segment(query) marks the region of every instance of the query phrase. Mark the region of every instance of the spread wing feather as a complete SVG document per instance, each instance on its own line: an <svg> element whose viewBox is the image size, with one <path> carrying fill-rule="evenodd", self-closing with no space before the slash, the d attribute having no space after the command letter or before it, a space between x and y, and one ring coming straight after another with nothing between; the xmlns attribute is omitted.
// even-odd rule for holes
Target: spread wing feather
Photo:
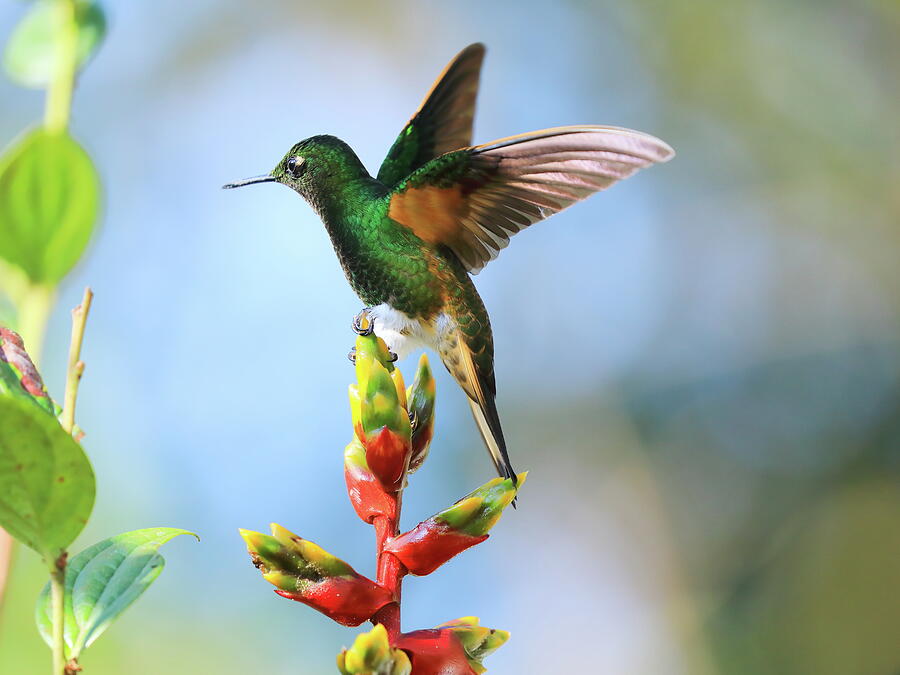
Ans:
<svg viewBox="0 0 900 675"><path fill-rule="evenodd" d="M468 146L471 142L475 106L479 84L481 67L485 52L484 45L477 43L467 47L456 56L438 77L417 111L401 132L380 168L377 177L383 184L393 187L414 171L439 155Z"/></svg>
<svg viewBox="0 0 900 675"><path fill-rule="evenodd" d="M470 272L477 273L504 248L515 233L631 175L642 168L671 159L675 152L665 143L649 134L616 127L581 126L554 128L502 139L448 153L425 164L397 186L390 196L389 217L410 229L423 240L450 247Z"/></svg>

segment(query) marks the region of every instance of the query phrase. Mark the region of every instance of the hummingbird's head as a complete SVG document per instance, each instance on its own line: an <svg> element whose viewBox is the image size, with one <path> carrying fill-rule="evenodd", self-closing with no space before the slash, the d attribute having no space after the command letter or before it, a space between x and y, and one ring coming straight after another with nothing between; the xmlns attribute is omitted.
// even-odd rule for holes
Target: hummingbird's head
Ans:
<svg viewBox="0 0 900 675"><path fill-rule="evenodd" d="M294 145L270 173L224 185L226 189L262 182L278 182L295 190L316 208L319 209L325 196L336 191L355 179L367 177L368 173L350 146L338 138L328 135L318 135L306 139Z"/></svg>

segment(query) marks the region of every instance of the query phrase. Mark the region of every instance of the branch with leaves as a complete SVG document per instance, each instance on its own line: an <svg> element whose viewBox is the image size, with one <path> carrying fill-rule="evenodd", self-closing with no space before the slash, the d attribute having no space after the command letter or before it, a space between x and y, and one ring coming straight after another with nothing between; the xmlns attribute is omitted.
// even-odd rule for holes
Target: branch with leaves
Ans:
<svg viewBox="0 0 900 675"><path fill-rule="evenodd" d="M481 627L476 617L465 617L433 628L404 633L401 627L401 586L405 575L427 576L461 552L488 539L488 533L517 494L517 486L509 479L495 478L449 507L401 534L399 529L402 495L410 474L420 467L427 456L434 429L435 385L426 356L422 355L413 384L407 389L383 341L364 330L355 343L356 384L349 388L354 437L344 452L344 471L349 498L359 518L374 527L376 544L376 579L367 578L337 556L273 523L270 534L240 530L253 562L281 596L306 604L345 626L357 626L370 620L376 628L359 636L351 647L338 656L338 668L343 675L471 675L485 672L482 660L508 640L508 632ZM518 487L525 482L525 473L519 475Z"/></svg>
<svg viewBox="0 0 900 675"><path fill-rule="evenodd" d="M0 156L0 300L5 296L12 313L4 317L0 301L0 322L14 326L25 341L36 364L40 362L47 322L55 301L57 287L81 257L92 235L99 212L100 180L89 155L69 133L68 125L76 74L95 53L105 35L106 17L98 4L81 0L43 0L33 3L9 39L2 61L11 80L26 88L47 90L43 124L22 133ZM0 609L13 552L13 543L8 534L0 529Z"/></svg>
<svg viewBox="0 0 900 675"><path fill-rule="evenodd" d="M68 549L87 523L93 509L96 488L93 468L79 442L82 436L75 419L79 385L86 367L80 355L93 294L86 288L82 303L74 310L63 408L59 408L50 397L32 357L39 355L58 285L84 254L99 214L100 182L91 159L67 129L76 75L98 47L105 31L104 13L97 3L86 0L41 0L33 3L9 41L3 60L7 72L19 85L47 90L43 124L22 134L0 157L0 290L12 308L11 316L0 316L0 528L0 599L12 555L11 536L40 554L51 578L37 602L38 629L52 650L52 674L67 675L81 671L81 653L156 579L165 564L158 547L176 536L193 533L173 528L150 528L122 534L100 541L70 559Z"/></svg>
<svg viewBox="0 0 900 675"><path fill-rule="evenodd" d="M176 535L193 533L173 528L152 528L125 533L97 543L69 560L68 549L88 521L93 508L96 487L93 469L80 444L73 438L76 386L85 366L80 359L80 345L87 316L86 302L73 312L74 321L66 408L62 412L63 424L57 417L58 408L49 396L38 371L25 350L23 340L11 330L0 326L0 524L16 539L41 554L51 579L38 600L37 615L38 628L53 652L53 674L74 673L81 669L77 662L83 651L159 576L164 562L157 549ZM90 290L86 290L85 301L90 299Z"/></svg>

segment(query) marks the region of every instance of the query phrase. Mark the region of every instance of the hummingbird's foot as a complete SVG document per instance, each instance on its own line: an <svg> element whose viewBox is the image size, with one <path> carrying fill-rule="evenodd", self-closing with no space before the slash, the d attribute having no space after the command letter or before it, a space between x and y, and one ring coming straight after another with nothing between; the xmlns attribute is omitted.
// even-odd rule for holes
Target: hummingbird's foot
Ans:
<svg viewBox="0 0 900 675"><path fill-rule="evenodd" d="M350 362L355 365L356 361L356 347L352 347L347 356Z"/></svg>
<svg viewBox="0 0 900 675"><path fill-rule="evenodd" d="M398 361L398 354L395 353L391 351L388 351L389 356L388 360L390 361L388 362L394 363Z"/></svg>
<svg viewBox="0 0 900 675"><path fill-rule="evenodd" d="M374 320L370 315L370 308L366 307L357 314L354 318L351 325L353 331L361 336L366 336L371 335L374 331Z"/></svg>

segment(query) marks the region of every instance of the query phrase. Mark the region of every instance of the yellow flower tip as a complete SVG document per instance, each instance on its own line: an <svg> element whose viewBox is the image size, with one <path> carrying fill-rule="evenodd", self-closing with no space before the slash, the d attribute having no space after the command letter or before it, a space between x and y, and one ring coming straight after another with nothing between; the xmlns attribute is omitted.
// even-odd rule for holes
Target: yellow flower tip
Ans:
<svg viewBox="0 0 900 675"><path fill-rule="evenodd" d="M454 516L458 518L470 518L480 509L484 501L481 497L476 496L463 499L453 506Z"/></svg>
<svg viewBox="0 0 900 675"><path fill-rule="evenodd" d="M363 333L369 330L372 324L372 317L367 309L363 309L357 316L359 320L359 328ZM367 337L369 336L364 335L360 335L358 339Z"/></svg>
<svg viewBox="0 0 900 675"><path fill-rule="evenodd" d="M388 634L384 625L380 624L376 624L373 628L367 635L369 648L376 647L379 652L383 651L386 657L388 649L390 648Z"/></svg>
<svg viewBox="0 0 900 675"><path fill-rule="evenodd" d="M473 616L464 616L437 626L437 628L447 628L471 626L478 626L480 621L479 617Z"/></svg>
<svg viewBox="0 0 900 675"><path fill-rule="evenodd" d="M262 572L262 576L265 581L280 589L289 591L296 590L296 588L292 588L287 584L285 583L285 579L293 580L295 578L284 574L281 570L268 570L268 567L263 566L259 568Z"/></svg>
<svg viewBox="0 0 900 675"><path fill-rule="evenodd" d="M407 398L407 391L405 385L403 376L399 368L396 368L392 371L391 376L396 388L398 400L401 406L405 409L408 407Z"/></svg>
<svg viewBox="0 0 900 675"><path fill-rule="evenodd" d="M380 667L391 658L391 651L387 633L383 625L378 624L371 631L358 635L352 647L344 652L344 668L348 671L354 673L369 672Z"/></svg>
<svg viewBox="0 0 900 675"><path fill-rule="evenodd" d="M300 537L276 523L270 523L270 529L273 537L282 544L289 547L293 546Z"/></svg>
<svg viewBox="0 0 900 675"><path fill-rule="evenodd" d="M499 477L495 477L483 485L480 489L487 490L496 486L501 483L510 480L505 478Z"/></svg>
<svg viewBox="0 0 900 675"><path fill-rule="evenodd" d="M239 529L240 536L242 537L249 548L257 548L258 544L264 541L268 536L262 533L245 529Z"/></svg>
<svg viewBox="0 0 900 675"><path fill-rule="evenodd" d="M319 565L331 561L335 557L318 545L308 540L298 538L297 537L294 543L297 551L303 558L313 564Z"/></svg>
<svg viewBox="0 0 900 675"><path fill-rule="evenodd" d="M345 667L348 672L355 673L363 671L365 664L365 656L355 649L360 639L357 639L357 641L354 645L354 647L347 651L345 658Z"/></svg>
<svg viewBox="0 0 900 675"><path fill-rule="evenodd" d="M383 339L379 337L375 336L377 341L377 358L387 369L391 370L395 369L391 361L391 353Z"/></svg>
<svg viewBox="0 0 900 675"><path fill-rule="evenodd" d="M511 634L509 631L500 629L493 629L492 642L498 647L507 642L511 636Z"/></svg>
<svg viewBox="0 0 900 675"><path fill-rule="evenodd" d="M517 484L517 489L521 487L526 482L529 471L524 471L517 474L518 483Z"/></svg>
<svg viewBox="0 0 900 675"><path fill-rule="evenodd" d="M239 528L239 533L244 541L247 548L250 553L257 553L257 542L259 541L259 537L264 536L260 533L242 528Z"/></svg>

